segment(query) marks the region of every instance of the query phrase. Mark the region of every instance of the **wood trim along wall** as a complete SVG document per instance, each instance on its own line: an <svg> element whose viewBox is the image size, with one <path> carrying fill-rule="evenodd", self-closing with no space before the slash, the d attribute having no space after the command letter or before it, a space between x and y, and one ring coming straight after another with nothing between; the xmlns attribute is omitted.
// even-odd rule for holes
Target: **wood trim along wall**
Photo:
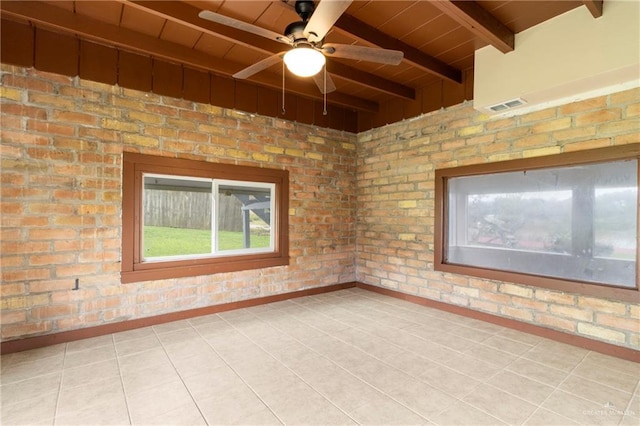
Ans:
<svg viewBox="0 0 640 426"><path fill-rule="evenodd" d="M289 215L289 171L281 169L214 163L198 160L182 159L128 152L124 152L122 162L123 166L122 201L122 246L121 283L127 283L185 277L289 265ZM146 262L142 258L142 208L143 178L145 173L155 173L167 175L266 183L275 185L275 210L272 214L272 224L275 230L273 250L268 252L204 257L176 260L166 259L162 261Z"/></svg>
<svg viewBox="0 0 640 426"><path fill-rule="evenodd" d="M582 337L539 326L470 309L465 307L449 304L372 285L356 282L356 287L424 306L479 320L534 335L608 355L635 362L640 363L640 351Z"/></svg>
<svg viewBox="0 0 640 426"><path fill-rule="evenodd" d="M5 354L17 352L104 335L186 319L250 307L313 295L322 294L355 287L356 282L348 282L275 295L262 297L217 305L154 316L68 331L40 336L2 342L0 346L0 354Z"/></svg>
<svg viewBox="0 0 640 426"><path fill-rule="evenodd" d="M4 342L0 345L0 354L6 354L53 345L170 322L239 309L256 306L313 295L322 294L355 287L403 300L420 305L433 308L546 338L634 362L640 363L640 351L582 337L511 319L505 318L459 306L449 304L359 282L350 282L322 287L234 302L127 321L52 334Z"/></svg>

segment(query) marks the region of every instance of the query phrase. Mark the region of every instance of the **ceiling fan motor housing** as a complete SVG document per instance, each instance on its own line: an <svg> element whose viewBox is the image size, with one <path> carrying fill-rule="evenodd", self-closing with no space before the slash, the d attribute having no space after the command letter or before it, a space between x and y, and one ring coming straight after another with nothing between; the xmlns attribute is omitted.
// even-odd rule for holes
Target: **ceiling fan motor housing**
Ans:
<svg viewBox="0 0 640 426"><path fill-rule="evenodd" d="M295 45L299 42L308 43L307 37L304 33L307 23L314 11L315 7L314 2L305 0L305 1L300 0L295 2L295 10L303 21L292 22L286 27L284 33L293 43Z"/></svg>
<svg viewBox="0 0 640 426"><path fill-rule="evenodd" d="M295 9L297 13L303 21L307 21L313 13L315 7L313 1L308 1L298 0L295 4Z"/></svg>
<svg viewBox="0 0 640 426"><path fill-rule="evenodd" d="M304 34L304 30L306 26L307 22L303 21L298 21L289 24L285 29L284 34L294 43L301 41L306 41L307 39Z"/></svg>

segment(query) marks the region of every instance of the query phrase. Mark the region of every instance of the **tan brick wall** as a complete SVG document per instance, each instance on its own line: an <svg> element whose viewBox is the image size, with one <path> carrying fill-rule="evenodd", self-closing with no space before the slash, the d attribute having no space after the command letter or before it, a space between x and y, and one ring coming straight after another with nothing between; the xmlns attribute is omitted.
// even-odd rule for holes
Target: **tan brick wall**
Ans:
<svg viewBox="0 0 640 426"><path fill-rule="evenodd" d="M0 89L2 178L0 192L2 222L0 308L3 340L56 332L359 279L364 282L634 348L640 348L640 305L433 271L434 219L434 170L438 168L640 142L640 90L628 91L512 118L492 119L476 112L468 103L356 135L204 105L2 64ZM291 266L287 267L122 285L119 278L121 246L121 154L124 150L208 161L290 169L291 176L290 213ZM73 292L75 278L80 278L80 290Z"/></svg>
<svg viewBox="0 0 640 426"><path fill-rule="evenodd" d="M2 340L62 331L160 314L354 280L356 135L230 110L2 64L0 85L2 183L1 190L2 238L0 247L2 267L1 304ZM120 284L121 232L121 156L123 151L290 170L290 266L133 284ZM81 289L72 291L76 277Z"/></svg>
<svg viewBox="0 0 640 426"><path fill-rule="evenodd" d="M474 110L470 102L358 134L357 266L356 275L359 281L437 300L629 347L640 348L639 305L555 291L444 273L434 271L434 169L568 152L621 144L640 143L640 88L509 118L491 118Z"/></svg>

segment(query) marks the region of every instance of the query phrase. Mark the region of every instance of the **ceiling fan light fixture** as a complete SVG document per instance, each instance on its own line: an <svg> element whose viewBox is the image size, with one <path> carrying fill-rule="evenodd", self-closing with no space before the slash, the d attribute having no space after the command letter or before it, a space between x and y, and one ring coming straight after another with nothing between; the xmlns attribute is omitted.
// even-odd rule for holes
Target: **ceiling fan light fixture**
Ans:
<svg viewBox="0 0 640 426"><path fill-rule="evenodd" d="M303 77L310 77L320 72L326 61L325 56L320 52L310 47L302 46L298 46L288 51L284 56L284 61L289 71L298 76Z"/></svg>

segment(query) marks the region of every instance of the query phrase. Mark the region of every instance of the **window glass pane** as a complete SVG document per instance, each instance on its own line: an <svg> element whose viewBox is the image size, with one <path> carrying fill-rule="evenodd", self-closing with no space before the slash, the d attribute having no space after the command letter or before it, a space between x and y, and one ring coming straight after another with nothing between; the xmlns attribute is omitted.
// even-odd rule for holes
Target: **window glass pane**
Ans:
<svg viewBox="0 0 640 426"><path fill-rule="evenodd" d="M450 263L515 272L626 287L635 287L637 234L637 160L629 160L597 164L489 174L474 176L455 177L447 180L448 202L446 262Z"/></svg>
<svg viewBox="0 0 640 426"><path fill-rule="evenodd" d="M218 186L217 209L217 247L219 251L245 251L253 249L273 249L273 242L272 216L275 185L271 184L248 183L227 181L221 181Z"/></svg>
<svg viewBox="0 0 640 426"><path fill-rule="evenodd" d="M612 188L596 188L595 195L595 256L634 261L636 256L637 236L636 226L637 208L637 187L614 187Z"/></svg>
<svg viewBox="0 0 640 426"><path fill-rule="evenodd" d="M143 196L144 204L143 253L144 259L172 256L184 256L212 254L212 235L211 224L212 202L212 183L210 179L184 178L175 176L145 175Z"/></svg>
<svg viewBox="0 0 640 426"><path fill-rule="evenodd" d="M467 244L477 246L505 248L541 252L553 252L566 253L570 251L571 235L564 231L571 228L571 191L538 191L534 192L487 194L473 194L467 196Z"/></svg>

